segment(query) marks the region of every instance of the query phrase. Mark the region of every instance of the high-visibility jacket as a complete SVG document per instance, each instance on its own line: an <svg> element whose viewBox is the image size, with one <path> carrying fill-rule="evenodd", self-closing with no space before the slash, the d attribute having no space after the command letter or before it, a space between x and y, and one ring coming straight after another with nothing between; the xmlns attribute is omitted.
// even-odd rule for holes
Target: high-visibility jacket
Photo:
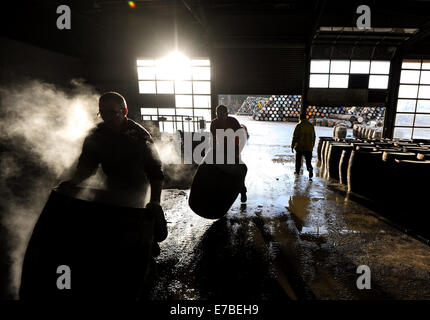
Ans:
<svg viewBox="0 0 430 320"><path fill-rule="evenodd" d="M312 151L315 143L315 132L314 127L307 119L303 119L296 126L294 131L292 143L292 148L295 148L296 151Z"/></svg>

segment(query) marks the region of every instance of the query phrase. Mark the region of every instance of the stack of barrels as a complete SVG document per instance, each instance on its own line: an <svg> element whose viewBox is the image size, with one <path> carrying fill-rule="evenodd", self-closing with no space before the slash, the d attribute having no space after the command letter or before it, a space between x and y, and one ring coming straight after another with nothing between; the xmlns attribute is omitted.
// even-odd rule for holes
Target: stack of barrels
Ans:
<svg viewBox="0 0 430 320"><path fill-rule="evenodd" d="M335 127L338 125L342 125L347 127L348 128L352 128L353 126L353 121L355 120L354 116L350 116L344 115L345 117L346 118L342 119L340 114L338 118L320 118L312 119L311 117L310 121L314 123L318 126L331 127Z"/></svg>
<svg viewBox="0 0 430 320"><path fill-rule="evenodd" d="M247 97L243 102L241 106L237 112L238 115L253 115L259 112L259 110L265 107L269 101L269 99L264 97Z"/></svg>
<svg viewBox="0 0 430 320"><path fill-rule="evenodd" d="M253 119L261 121L286 121L297 122L302 109L302 97L299 95L273 95L269 98L247 97L239 111L243 113L249 114L253 111ZM369 124L370 120L378 125L382 125L385 112L385 107L328 107L308 106L306 112L307 118L311 120L316 126L323 126L332 127L340 123L345 125L350 129L356 123L365 124ZM264 104L259 100L266 99Z"/></svg>
<svg viewBox="0 0 430 320"><path fill-rule="evenodd" d="M430 217L426 213L428 191L422 187L420 182L430 181L430 140L397 140L377 138L357 139L337 139L330 137L319 137L317 152L318 156L318 161L323 177L337 181L347 187L348 192L362 196L376 204L380 208L384 208L384 214L388 214L395 220L401 221L402 225L430 236L430 228L426 225L430 221Z"/></svg>
<svg viewBox="0 0 430 320"><path fill-rule="evenodd" d="M268 103L260 109L257 109L253 117L255 120L264 121L288 121L297 122L300 114L302 102L301 100L301 96L295 95L276 95L270 97Z"/></svg>
<svg viewBox="0 0 430 320"><path fill-rule="evenodd" d="M385 107L323 107L309 106L307 110L307 114L309 117L320 118L345 119L348 119L345 117L338 117L343 115L348 116L353 116L351 122L365 123L371 121L382 121L384 117L385 111Z"/></svg>
<svg viewBox="0 0 430 320"><path fill-rule="evenodd" d="M354 137L358 138L369 139L378 139L382 138L382 127L359 124L354 124L353 127L353 133Z"/></svg>
<svg viewBox="0 0 430 320"><path fill-rule="evenodd" d="M348 114L354 115L357 117L357 121L360 123L365 123L371 121L382 121L384 117L385 112L385 108L383 107L361 107L363 108L356 107L352 107L350 108L346 108L347 115Z"/></svg>

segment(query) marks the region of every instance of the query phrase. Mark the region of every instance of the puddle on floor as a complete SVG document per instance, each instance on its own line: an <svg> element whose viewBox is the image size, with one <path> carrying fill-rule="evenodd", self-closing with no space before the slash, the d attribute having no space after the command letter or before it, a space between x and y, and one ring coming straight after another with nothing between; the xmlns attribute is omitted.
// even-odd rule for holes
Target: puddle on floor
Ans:
<svg viewBox="0 0 430 320"><path fill-rule="evenodd" d="M329 212L336 212L340 206L344 206L348 204L344 197L337 196L311 197L300 195L290 196L286 209L291 213L292 219L300 235L301 239L318 243L325 242L329 232L333 231L340 234L353 233L358 233L364 229L355 223L353 218L348 224L349 219L345 219Z"/></svg>

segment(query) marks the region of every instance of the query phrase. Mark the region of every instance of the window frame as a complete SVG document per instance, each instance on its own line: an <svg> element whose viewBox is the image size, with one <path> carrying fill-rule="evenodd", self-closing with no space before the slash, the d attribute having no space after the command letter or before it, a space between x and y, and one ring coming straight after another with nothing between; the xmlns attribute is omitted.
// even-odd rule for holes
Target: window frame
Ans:
<svg viewBox="0 0 430 320"><path fill-rule="evenodd" d="M369 59L364 60L358 59L310 59L309 78L309 83L308 85L309 89L317 88L340 89L338 88L348 89L348 84L346 87L330 87L331 80L331 76L337 76L341 75L348 76L348 83L349 85L349 76L353 74L367 74L369 77L369 81L371 76L384 76L388 77L387 86L384 88L369 88L369 84L367 89L374 90L387 90L388 88L390 77L390 72L386 73L381 73L371 72L372 62L388 62L391 69L391 60ZM349 61L348 72L332 73L332 67L331 65L333 61ZM328 72L312 72L311 70L313 61L329 61L328 68ZM327 86L310 86L312 75L324 75L328 76ZM358 62L360 61L368 62L369 64L367 72L360 73L354 72L352 74L351 69L353 62Z"/></svg>
<svg viewBox="0 0 430 320"><path fill-rule="evenodd" d="M430 88L430 84L421 84L421 75L423 71L430 71L430 60L426 59L403 59L401 69L401 73L404 71L418 71L419 73L418 83L411 83L403 82L399 79L399 91L397 94L397 102L395 112L394 124L393 129L393 137L396 138L394 135L396 128L403 129L411 129L411 134L410 139L414 139L414 133L415 129L430 129L430 124L427 126L419 126L415 125L417 120L417 116L424 115L430 116L430 112L417 112L418 108L418 101L429 101L430 106L430 96L427 98L420 98L420 87L423 86ZM412 85L417 86L416 96L408 98L399 97L400 86L404 85ZM398 111L398 103L402 100L414 100L414 112L408 112ZM401 125L396 125L397 115L413 115L413 120L412 125L403 126ZM419 60L419 68L411 68L403 67L405 63L409 62L414 63L418 63ZM428 69L423 69L423 64L428 63ZM430 139L430 136L427 138Z"/></svg>
<svg viewBox="0 0 430 320"><path fill-rule="evenodd" d="M140 79L139 74L139 68L156 68L159 62L164 58L144 57L136 58L136 76L139 86L139 94L173 94L175 97L174 115L168 115L172 117L182 116L183 110L191 110L192 116L196 116L196 112L193 110L205 110L210 116L212 112L212 84L211 80L212 76L212 65L209 57L195 57L189 58L190 62L189 69L190 79L172 79L165 79L165 77L159 79L156 69L153 71L154 77L153 79ZM156 109L156 113L152 113L153 115L158 117L163 116L168 116L163 114L163 106L147 106L140 106L142 119L149 116L142 113L142 109ZM176 102L176 96L191 96L191 105L186 107L177 107ZM142 93L140 91L140 82L144 81L149 81L154 83L155 87L155 91ZM173 82L173 93L163 93L158 90L159 82ZM195 83L201 83L199 82L209 83L209 93L195 93ZM176 85L177 81L186 81L190 83L190 90L186 89L187 93L179 92L177 94ZM204 96L208 97L209 107L195 107L195 98L200 96ZM194 70L199 70L200 67L208 71L209 79L198 80L202 78L198 76L196 80L193 73ZM211 115L209 118L205 117L206 124L211 122Z"/></svg>

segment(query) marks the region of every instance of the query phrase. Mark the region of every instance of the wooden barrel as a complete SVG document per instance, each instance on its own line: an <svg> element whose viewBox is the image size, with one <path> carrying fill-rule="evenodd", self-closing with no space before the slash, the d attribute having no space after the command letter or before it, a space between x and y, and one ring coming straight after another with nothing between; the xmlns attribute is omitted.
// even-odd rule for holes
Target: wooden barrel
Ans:
<svg viewBox="0 0 430 320"><path fill-rule="evenodd" d="M362 137L362 139L368 139L367 133L368 129L367 127L363 125L363 128L361 133Z"/></svg>
<svg viewBox="0 0 430 320"><path fill-rule="evenodd" d="M404 152L408 152L409 150L422 149L421 147L413 145L408 146L402 145L404 146L399 146L399 148L401 148Z"/></svg>
<svg viewBox="0 0 430 320"><path fill-rule="evenodd" d="M354 141L356 140L353 138L343 138L345 139L341 139L341 141L349 144Z"/></svg>
<svg viewBox="0 0 430 320"><path fill-rule="evenodd" d="M199 216L210 219L218 219L226 215L236 199L244 184L244 180L247 172L247 168L245 164L206 164L202 163L198 167L194 176L190 192L189 201L190 208Z"/></svg>
<svg viewBox="0 0 430 320"><path fill-rule="evenodd" d="M61 299L66 298L83 299L126 299L135 300L143 286L146 271L151 254L154 226L154 217L146 209L122 207L78 199L58 191L53 190L34 228L25 254L22 271L20 294L20 299ZM71 290L59 290L57 286L57 280L60 276L57 272L57 268L64 265L70 268Z"/></svg>
<svg viewBox="0 0 430 320"><path fill-rule="evenodd" d="M417 160L430 160L430 154L426 154L418 153L417 156Z"/></svg>
<svg viewBox="0 0 430 320"><path fill-rule="evenodd" d="M398 188L398 180L394 179L395 173L395 163L396 159L405 160L416 160L416 154L410 153L400 152L396 150L390 150L388 151L383 151L382 158L382 165L381 169L379 173L381 178L381 187L380 191L381 197L380 201L381 203L393 197L393 187Z"/></svg>
<svg viewBox="0 0 430 320"><path fill-rule="evenodd" d="M343 125L336 125L334 129L334 138L337 139L342 139L346 138L347 132L347 127Z"/></svg>
<svg viewBox="0 0 430 320"><path fill-rule="evenodd" d="M331 137L318 137L317 153L317 157L318 161L322 161L321 154L322 152L323 142L327 140L333 140L333 138Z"/></svg>
<svg viewBox="0 0 430 320"><path fill-rule="evenodd" d="M331 144L336 143L337 143L334 139L333 140L329 140L325 141L325 147L323 150L322 156L323 158L323 167L324 171L323 172L323 176L326 176L328 179L328 163L330 148Z"/></svg>
<svg viewBox="0 0 430 320"><path fill-rule="evenodd" d="M403 151L406 152L412 152L416 154L420 153L423 154L430 154L430 149L426 148L403 148Z"/></svg>
<svg viewBox="0 0 430 320"><path fill-rule="evenodd" d="M328 163L331 150L331 148L332 144L339 143L335 140L328 145L328 146L326 150L324 165L324 171L322 176L325 178L329 179L329 173L328 171L329 165Z"/></svg>
<svg viewBox="0 0 430 320"><path fill-rule="evenodd" d="M374 193L377 192L377 184L374 177L376 176L377 172L380 167L379 163L382 157L382 152L372 152L352 151L350 156L347 175L348 175L348 192L353 192L367 197L372 199L376 195L378 195Z"/></svg>
<svg viewBox="0 0 430 320"><path fill-rule="evenodd" d="M379 148L391 148L395 146L392 143L378 142L374 144Z"/></svg>
<svg viewBox="0 0 430 320"><path fill-rule="evenodd" d="M403 152L403 150L398 148L379 148L378 146L378 151L385 152L385 151L390 152Z"/></svg>
<svg viewBox="0 0 430 320"><path fill-rule="evenodd" d="M358 137L360 138L364 138L364 134L365 128L364 126L360 126L358 130Z"/></svg>
<svg viewBox="0 0 430 320"><path fill-rule="evenodd" d="M357 145L359 146L355 146L355 150L357 151L368 152L374 152L378 151L378 148L374 147L376 146L366 145Z"/></svg>
<svg viewBox="0 0 430 320"><path fill-rule="evenodd" d="M363 126L361 132L361 138L363 139L367 139L366 133L367 131L367 127Z"/></svg>
<svg viewBox="0 0 430 320"><path fill-rule="evenodd" d="M357 129L357 138L361 139L363 136L363 126L361 125L359 125Z"/></svg>
<svg viewBox="0 0 430 320"><path fill-rule="evenodd" d="M374 134L375 134L376 128L369 128L369 136L368 138L373 140L375 139Z"/></svg>
<svg viewBox="0 0 430 320"><path fill-rule="evenodd" d="M396 167L394 171L394 178L397 183L392 196L397 200L397 209L395 212L396 216L408 223L412 223L414 227L420 229L428 234L430 233L428 227L430 220L430 218L425 208L428 208L428 189L422 187L422 185L417 179L421 181L429 181L430 177L430 161L408 160L400 160L396 159Z"/></svg>
<svg viewBox="0 0 430 320"><path fill-rule="evenodd" d="M382 138L382 133L383 135L382 129L379 128L373 131L373 133L372 138L374 139L378 139Z"/></svg>
<svg viewBox="0 0 430 320"><path fill-rule="evenodd" d="M417 177L423 181L428 181L430 178L430 161L410 160L403 160L397 159L395 160L399 175L399 182L403 187L408 185L408 188L402 188L405 190L400 190L400 192L407 192L413 197L424 196L427 201L428 194L428 190L418 183L417 182ZM406 199L409 201L411 199Z"/></svg>
<svg viewBox="0 0 430 320"><path fill-rule="evenodd" d="M369 134L368 136L369 129L368 127L364 127L363 132L363 138L368 139L369 139Z"/></svg>
<svg viewBox="0 0 430 320"><path fill-rule="evenodd" d="M346 138L342 139L338 139L337 142L340 143L345 143L351 145L349 144L353 143L354 139L349 138Z"/></svg>
<svg viewBox="0 0 430 320"><path fill-rule="evenodd" d="M353 124L352 128L353 130L353 136L358 138L358 133L359 125L357 124Z"/></svg>
<svg viewBox="0 0 430 320"><path fill-rule="evenodd" d="M407 152L409 153L404 152L390 151L384 151L382 156L382 160L389 163L395 163L393 162L397 159L402 160L414 160L416 159L416 155L415 153Z"/></svg>
<svg viewBox="0 0 430 320"><path fill-rule="evenodd" d="M328 125L328 120L325 118L323 118L322 121L322 126L327 127Z"/></svg>
<svg viewBox="0 0 430 320"><path fill-rule="evenodd" d="M341 184L347 185L347 173L349 161L350 156L353 149L353 146L350 146L350 148L346 148L342 150L342 154L340 159L339 162L339 180Z"/></svg>
<svg viewBox="0 0 430 320"><path fill-rule="evenodd" d="M348 149L352 150L353 146L350 145L345 143L332 143L330 146L328 155L327 168L328 178L336 180L339 180L339 164L342 153L343 150Z"/></svg>
<svg viewBox="0 0 430 320"><path fill-rule="evenodd" d="M337 143L336 142L333 138L333 140L327 140L323 143L322 156L322 163L321 167L323 170L322 169L321 176L324 177L328 177L328 170L327 172L328 164L328 156L331 144L333 143Z"/></svg>
<svg viewBox="0 0 430 320"><path fill-rule="evenodd" d="M413 143L410 141L395 141L394 144L397 147L407 148L420 147L420 145L418 144Z"/></svg>
<svg viewBox="0 0 430 320"><path fill-rule="evenodd" d="M330 140L325 140L322 142L321 155L321 166L324 168L326 161L326 156L327 150L329 146L330 141L334 141L332 139Z"/></svg>
<svg viewBox="0 0 430 320"><path fill-rule="evenodd" d="M358 141L354 141L349 144L353 145L354 147L361 146L372 146L369 143L360 141L356 140Z"/></svg>
<svg viewBox="0 0 430 320"><path fill-rule="evenodd" d="M413 143L424 144L429 144L430 146L430 139L413 139Z"/></svg>

